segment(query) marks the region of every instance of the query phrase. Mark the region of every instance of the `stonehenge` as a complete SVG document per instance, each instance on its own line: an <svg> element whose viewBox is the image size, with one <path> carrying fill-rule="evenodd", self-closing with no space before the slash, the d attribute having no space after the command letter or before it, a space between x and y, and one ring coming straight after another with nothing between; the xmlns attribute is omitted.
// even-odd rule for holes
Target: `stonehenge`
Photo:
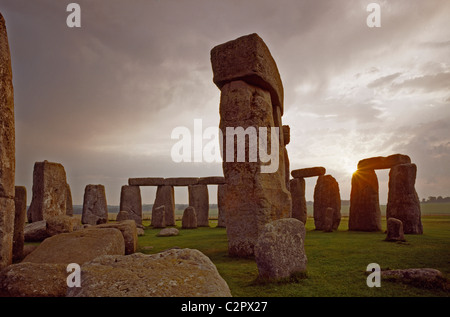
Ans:
<svg viewBox="0 0 450 317"><path fill-rule="evenodd" d="M415 164L411 163L409 156L401 154L395 154L385 157L377 157L360 160L358 164L358 170L352 175L352 184L350 201L349 222L349 230L358 231L381 231L381 214L379 204L378 181L375 171L377 169L390 169L389 176L389 182L388 201L386 211L386 218L398 218L403 224L405 234L423 234L421 219L420 202L415 189L415 183L417 168Z"/></svg>
<svg viewBox="0 0 450 317"><path fill-rule="evenodd" d="M244 138L235 138L234 134L224 136L222 154L223 161L222 166L226 184L223 195L223 203L225 207L229 255L241 257L254 255L254 248L259 234L266 224L274 220L291 216L291 196L286 185L284 149L285 145L281 118L283 114L283 87L276 63L264 41L256 34L250 34L214 47L211 51L211 62L213 73L213 81L221 91L220 104L220 119L219 128L223 133L240 128L249 131L266 128L266 138L260 133L260 142L271 148L278 146L278 153L272 153L270 165L264 156L261 160L261 149L258 157L249 136L248 144ZM273 170L272 163L278 163Z"/></svg>
<svg viewBox="0 0 450 317"><path fill-rule="evenodd" d="M334 177L330 175L326 175L326 169L323 167L312 167L308 168L296 169L291 172L293 179L290 180L290 188L292 199L292 217L299 220L305 224L307 217L307 210L305 194L305 178L310 177L318 177L314 191L314 203L313 208L314 222L316 230L332 231L337 229L340 223L341 217L340 208L341 210L341 203L339 185ZM327 217L330 217L328 208L333 209L333 214L330 225Z"/></svg>
<svg viewBox="0 0 450 317"><path fill-rule="evenodd" d="M14 199L15 195L15 131L14 108L14 96L12 78L11 57L4 17L0 14L0 124L0 223L0 270L12 263L13 251L13 240L15 205Z"/></svg>
<svg viewBox="0 0 450 317"><path fill-rule="evenodd" d="M153 206L153 210L161 206L165 206L165 221L164 226L175 226L175 205L174 186L188 187L189 199L189 206L193 206L196 213L197 222L197 226L209 226L209 200L208 185L218 185L218 200L219 220L218 227L225 227L225 220L224 203L221 194L224 190L220 189L225 185L225 178L221 176L209 176L207 177L172 177L168 178L154 177L132 178L128 178L128 184L123 187L133 187L135 192L134 200L140 200L140 194L137 194L141 186L157 186L157 192ZM135 206L142 203L134 201ZM131 196L129 205L133 199Z"/></svg>
<svg viewBox="0 0 450 317"><path fill-rule="evenodd" d="M322 166L291 170L287 148L291 138L290 127L282 122L284 110L284 91L278 68L267 46L257 34L250 34L214 47L210 53L214 84L220 89L220 129L224 132L230 129L236 133L229 135L224 133L222 170L224 176L194 177L148 177L128 179L128 184L121 187L120 198L120 211L114 224L108 223L108 209L104 185L86 185L84 193L81 223L96 227L78 231L74 229L72 196L63 164L46 161L34 163L31 203L27 212L27 188L15 185L15 128L11 60L4 18L0 16L0 270L25 257L24 265L39 272L42 267L30 264L88 263L83 272L97 277L99 266L103 271L98 279L105 278L114 285L107 273L112 266L139 269L139 263L154 263L172 268L173 262L184 263L187 258L199 258L204 265L208 259L195 251L173 249L158 257L139 254L123 258L137 251L137 225L142 226L142 207L141 186L157 186L151 221L153 228L163 228L176 225L174 187L179 186L188 189L189 205L183 212L182 229L209 227L209 185L217 185L218 227L226 227L229 256L243 257L254 256L261 278L286 278L297 272L306 271L307 257L304 249L306 232L307 210L305 192L305 178L317 177L314 193L314 229L329 232L338 229L341 219L341 201L339 184ZM381 231L381 221L377 169L389 169L389 190L386 215L388 241L404 241L404 234L423 234L420 204L415 187L417 167L407 155L395 154L390 156L367 158L358 162L358 170L352 175L349 222L349 230L364 231ZM26 217L31 224L28 231L34 232L34 238L41 243L35 252L23 255ZM68 295L80 292L96 293L96 284L82 276L91 288L82 290L70 290ZM259 153L255 155L250 128L255 128ZM209 275L199 272L199 281L205 276L218 279L213 267ZM232 295L223 285L215 294ZM245 134L242 140L237 134L238 128L242 128ZM111 288L103 287L103 294L110 294ZM170 232L178 232L177 228L166 228ZM59 272L60 268L55 266L50 272ZM261 153L261 144L266 147L266 153ZM240 148L243 152L244 161L240 161ZM178 268L183 274L191 271ZM166 290L161 287L161 294L166 295ZM179 294L191 294L190 289ZM210 292L206 284L204 292Z"/></svg>

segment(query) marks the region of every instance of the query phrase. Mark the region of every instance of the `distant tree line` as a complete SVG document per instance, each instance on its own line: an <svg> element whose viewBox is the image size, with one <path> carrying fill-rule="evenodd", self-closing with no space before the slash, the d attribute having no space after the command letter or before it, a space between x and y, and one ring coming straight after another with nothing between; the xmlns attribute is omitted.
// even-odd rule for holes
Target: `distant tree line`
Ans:
<svg viewBox="0 0 450 317"><path fill-rule="evenodd" d="M424 203L449 203L450 201L450 197L446 197L438 196L437 197L433 196L429 196L427 199L423 198L421 202Z"/></svg>

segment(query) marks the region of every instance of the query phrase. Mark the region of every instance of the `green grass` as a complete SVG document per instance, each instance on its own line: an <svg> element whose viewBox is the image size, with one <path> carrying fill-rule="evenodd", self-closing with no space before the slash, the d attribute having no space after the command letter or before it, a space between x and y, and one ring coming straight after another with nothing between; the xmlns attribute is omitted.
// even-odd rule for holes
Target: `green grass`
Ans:
<svg viewBox="0 0 450 317"><path fill-rule="evenodd" d="M450 296L448 292L436 289L423 289L412 286L383 281L380 288L369 288L366 284L366 268L369 263L378 263L382 269L416 268L425 267L435 268L443 272L446 277L450 279L450 216L423 216L424 235L406 235L406 243L395 243L383 241L386 235L382 233L354 232L347 231L348 218L344 217L338 231L327 233L314 230L313 218L308 218L306 225L305 249L308 259L308 263L306 277L298 278L291 282L279 283L262 283L257 281L258 271L254 259L244 259L229 257L227 253L227 245L226 228L215 228L217 221L211 221L211 227L186 230L180 228L181 224L176 222L181 235L172 237L155 237L159 230L147 228L144 236L139 237L138 252L153 254L173 247L198 249L210 258L216 266L219 272L229 285L233 296L251 297L268 296L266 297L334 296ZM147 220L144 225L150 225Z"/></svg>

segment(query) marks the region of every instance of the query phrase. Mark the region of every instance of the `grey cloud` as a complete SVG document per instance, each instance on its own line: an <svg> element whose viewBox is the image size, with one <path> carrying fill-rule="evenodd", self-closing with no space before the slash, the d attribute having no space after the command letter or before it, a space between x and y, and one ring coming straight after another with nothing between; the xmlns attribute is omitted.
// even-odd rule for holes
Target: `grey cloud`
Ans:
<svg viewBox="0 0 450 317"><path fill-rule="evenodd" d="M375 88L381 86L392 83L392 81L399 77L402 73L400 72L398 72L393 74L381 77L373 81L366 86L370 88Z"/></svg>

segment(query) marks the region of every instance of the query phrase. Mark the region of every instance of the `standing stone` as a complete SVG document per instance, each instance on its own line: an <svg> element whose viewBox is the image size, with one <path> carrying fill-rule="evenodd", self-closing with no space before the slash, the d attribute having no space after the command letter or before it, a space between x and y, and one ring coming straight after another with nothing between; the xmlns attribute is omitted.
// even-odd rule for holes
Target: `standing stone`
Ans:
<svg viewBox="0 0 450 317"><path fill-rule="evenodd" d="M151 224L153 227L154 228L164 228L166 227L165 216L166 214L164 205L162 205L158 207L152 209L152 215Z"/></svg>
<svg viewBox="0 0 450 317"><path fill-rule="evenodd" d="M120 211L128 211L128 219L136 220L135 221L137 225L142 225L142 202L140 188L139 186L131 186L125 185L121 187L120 206Z"/></svg>
<svg viewBox="0 0 450 317"><path fill-rule="evenodd" d="M387 221L387 236L385 240L388 241L405 241L404 235L403 224L399 219L393 218L388 218Z"/></svg>
<svg viewBox="0 0 450 317"><path fill-rule="evenodd" d="M28 211L31 217L32 222L44 220L51 216L66 215L67 193L66 173L62 164L45 161L43 162L37 162L34 164L33 177L32 200Z"/></svg>
<svg viewBox="0 0 450 317"><path fill-rule="evenodd" d="M290 189L290 163L287 148L286 150L286 145L290 143L290 126L288 125L283 125L282 128L284 143L284 158L285 170L285 174L286 186L289 191Z"/></svg>
<svg viewBox="0 0 450 317"><path fill-rule="evenodd" d="M12 73L10 51L4 17L0 13L0 269L12 263L14 222L15 206L14 200L15 190L15 132L14 109L14 97L12 79Z"/></svg>
<svg viewBox="0 0 450 317"><path fill-rule="evenodd" d="M340 210L341 208L341 202L340 195L339 186L335 178L330 175L324 175L318 177L314 192L314 203L313 207L314 221L316 230L325 230L326 228L325 224L326 212L329 207L333 209L334 211L332 222L332 230L336 230L340 224L341 216Z"/></svg>
<svg viewBox="0 0 450 317"><path fill-rule="evenodd" d="M106 197L105 188L103 185L86 185L85 190L83 203L82 222L83 224L87 224L94 225L105 223L108 221L108 214Z"/></svg>
<svg viewBox="0 0 450 317"><path fill-rule="evenodd" d="M218 211L218 222L217 227L225 228L226 226L226 214L225 205L226 205L224 200L225 188L226 184L222 184L224 185L218 185L217 191Z"/></svg>
<svg viewBox="0 0 450 317"><path fill-rule="evenodd" d="M389 185L388 200L386 212L386 217L389 218L391 217L396 218L402 221L405 234L423 234L423 229L421 221L421 212L419 199L415 189L415 183L417 168L415 164L401 164L391 168L389 175Z"/></svg>
<svg viewBox="0 0 450 317"><path fill-rule="evenodd" d="M129 212L128 211L124 211L123 210L119 211L119 212L116 217L116 222L124 221L126 220L130 220Z"/></svg>
<svg viewBox="0 0 450 317"><path fill-rule="evenodd" d="M185 229L193 229L197 228L197 217L196 212L194 207L190 206L189 206L184 210L182 218L182 228Z"/></svg>
<svg viewBox="0 0 450 317"><path fill-rule="evenodd" d="M152 212L153 214L153 209L163 206L165 207L165 222L164 226L175 226L175 210L174 191L174 187L170 185L164 185L162 186L158 186L155 200L153 205Z"/></svg>
<svg viewBox="0 0 450 317"><path fill-rule="evenodd" d="M292 218L287 218L274 221L265 225L257 241L255 248L255 258L259 273L259 277L266 279L275 279L288 278L294 273L302 272L306 271L307 259L304 248L304 242L306 233L304 224L299 220Z"/></svg>
<svg viewBox="0 0 450 317"><path fill-rule="evenodd" d="M193 206L197 215L197 226L202 227L209 227L209 196L208 189L207 185L188 185L189 199L189 206Z"/></svg>
<svg viewBox="0 0 450 317"><path fill-rule="evenodd" d="M381 213L379 203L378 179L374 170L358 170L353 174L351 184L350 208L349 211L349 230L354 231L366 231L370 232L375 231L381 231Z"/></svg>
<svg viewBox="0 0 450 317"><path fill-rule="evenodd" d="M15 186L15 212L14 225L13 248L13 261L16 261L22 259L24 243L24 232L26 217L26 206L27 202L26 189L24 186Z"/></svg>
<svg viewBox="0 0 450 317"><path fill-rule="evenodd" d="M322 230L325 232L332 232L333 230L333 220L335 212L334 208L328 207L327 209L326 207L325 214L323 228Z"/></svg>
<svg viewBox="0 0 450 317"><path fill-rule="evenodd" d="M214 75L213 82L221 89L220 110L220 128L224 135L223 150L223 170L226 182L224 197L229 256L250 256L254 254L254 248L259 234L266 224L274 220L291 216L291 197L286 185L285 170L284 139L282 131L281 115L283 114L283 87L277 66L267 46L257 34L251 34L217 46L211 50L211 61ZM267 128L267 153L272 149L272 127L277 134L278 155L272 153L270 162L264 164L261 160L261 152L256 158L255 139L250 134L251 128L257 135L261 128ZM227 138L227 130L236 132L237 127L244 129L248 136L248 142L232 133ZM237 161L238 153L245 149L245 161ZM235 157L226 157L227 149L231 144L234 148L227 150Z"/></svg>
<svg viewBox="0 0 450 317"><path fill-rule="evenodd" d="M302 178L295 178L290 180L290 189L292 200L292 217L299 220L305 224L307 219L307 209L305 193L305 180Z"/></svg>
<svg viewBox="0 0 450 317"><path fill-rule="evenodd" d="M71 192L70 185L68 184L66 184L66 215L69 216L73 216L73 204Z"/></svg>

